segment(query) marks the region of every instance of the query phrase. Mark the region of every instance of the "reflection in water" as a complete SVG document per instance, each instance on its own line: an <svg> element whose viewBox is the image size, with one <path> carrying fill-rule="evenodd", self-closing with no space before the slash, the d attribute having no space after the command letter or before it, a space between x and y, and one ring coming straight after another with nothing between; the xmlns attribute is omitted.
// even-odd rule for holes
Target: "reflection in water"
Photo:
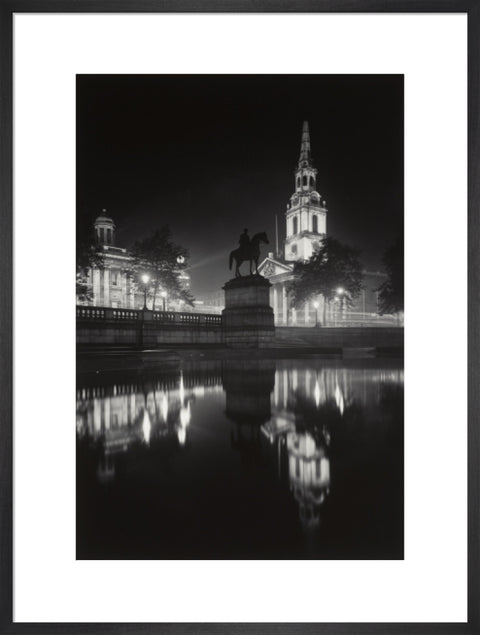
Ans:
<svg viewBox="0 0 480 635"><path fill-rule="evenodd" d="M118 383L88 377L77 389L78 502L78 557L138 557L302 557L363 557L371 550L371 557L382 557L383 546L375 552L375 540L389 543L385 557L403 557L403 371L396 362L377 367L373 361L298 360L225 360L200 363L183 363L182 368ZM128 527L114 539L124 547L110 556L108 547L98 532L98 514L95 540L84 527L82 513L89 517L100 500L113 516L134 510L141 515L160 514L166 543L162 543L160 534L146 542L145 555L129 535L141 530ZM369 507L377 510L369 515L382 527L397 523L390 536L377 537L367 514ZM364 488L366 510L360 510L352 485ZM183 553L172 534L180 522L182 543L192 545ZM88 471L94 475L99 491L87 489ZM276 536L267 541L267 530L273 522ZM199 531L212 534L199 545ZM392 516L386 520L378 515L381 509ZM302 532L295 530L295 515ZM345 543L345 556L341 549L342 536ZM111 532L111 520L104 520ZM390 491L385 491L385 484L391 483Z"/></svg>

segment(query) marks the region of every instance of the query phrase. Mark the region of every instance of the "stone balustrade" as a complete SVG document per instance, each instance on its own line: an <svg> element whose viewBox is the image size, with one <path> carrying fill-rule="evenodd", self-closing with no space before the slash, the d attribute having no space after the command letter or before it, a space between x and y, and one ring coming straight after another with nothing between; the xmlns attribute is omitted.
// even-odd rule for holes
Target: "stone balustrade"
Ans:
<svg viewBox="0 0 480 635"><path fill-rule="evenodd" d="M222 326L222 315L203 314L188 312L158 311L103 307L81 306L76 306L76 313L77 322L106 322L110 321L133 322L143 321L146 322L153 322L159 324L170 324L177 325L218 327Z"/></svg>

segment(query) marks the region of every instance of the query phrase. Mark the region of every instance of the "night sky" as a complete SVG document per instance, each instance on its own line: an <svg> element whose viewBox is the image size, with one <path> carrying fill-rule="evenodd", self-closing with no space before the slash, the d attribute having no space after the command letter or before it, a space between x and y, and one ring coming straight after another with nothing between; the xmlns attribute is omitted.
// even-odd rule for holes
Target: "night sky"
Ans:
<svg viewBox="0 0 480 635"><path fill-rule="evenodd" d="M363 264L372 271L381 268L382 253L403 230L403 76L242 75L77 76L77 226L92 222L104 207L117 224L117 246L126 247L164 224L170 224L174 240L190 250L190 271L193 294L217 290L232 276L228 269L228 253L238 246L238 237L246 226L251 234L266 230L271 246L263 246L262 256L275 249L275 213L278 217L280 248L285 236L285 207L294 189L294 171L298 160L303 120L309 121L313 162L318 171L317 188L328 206L327 233L361 250Z"/></svg>

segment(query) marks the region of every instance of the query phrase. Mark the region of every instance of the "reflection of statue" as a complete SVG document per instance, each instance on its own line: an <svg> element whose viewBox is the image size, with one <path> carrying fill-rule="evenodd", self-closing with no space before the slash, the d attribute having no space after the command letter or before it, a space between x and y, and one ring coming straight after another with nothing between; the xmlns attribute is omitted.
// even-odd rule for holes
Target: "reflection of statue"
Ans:
<svg viewBox="0 0 480 635"><path fill-rule="evenodd" d="M265 232L255 234L249 242L248 230L244 230L244 232L239 239L240 247L230 253L229 262L229 268L232 269L233 259L236 263L235 276L240 277L241 275L239 269L240 265L245 261L249 261L250 265L250 274L252 274L252 262L255 262L255 273L258 274L258 265L260 254L260 242L267 244L269 243L268 238Z"/></svg>
<svg viewBox="0 0 480 635"><path fill-rule="evenodd" d="M270 397L274 387L275 365L274 360L237 360L233 361L225 361L222 370L222 380L224 389L226 393L226 416L233 422L232 433L232 445L241 451L244 458L251 458L260 450L260 427L271 418L271 401Z"/></svg>

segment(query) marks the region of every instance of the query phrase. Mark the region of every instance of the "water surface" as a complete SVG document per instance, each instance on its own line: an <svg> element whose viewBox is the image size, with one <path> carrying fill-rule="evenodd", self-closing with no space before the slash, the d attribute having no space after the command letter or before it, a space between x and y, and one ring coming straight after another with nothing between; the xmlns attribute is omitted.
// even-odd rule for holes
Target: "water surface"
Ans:
<svg viewBox="0 0 480 635"><path fill-rule="evenodd" d="M247 360L182 362L155 372L117 376L81 375L77 387L77 559L154 559L238 558L257 559L394 559L403 558L403 368L401 360L351 360L312 358L293 360Z"/></svg>

